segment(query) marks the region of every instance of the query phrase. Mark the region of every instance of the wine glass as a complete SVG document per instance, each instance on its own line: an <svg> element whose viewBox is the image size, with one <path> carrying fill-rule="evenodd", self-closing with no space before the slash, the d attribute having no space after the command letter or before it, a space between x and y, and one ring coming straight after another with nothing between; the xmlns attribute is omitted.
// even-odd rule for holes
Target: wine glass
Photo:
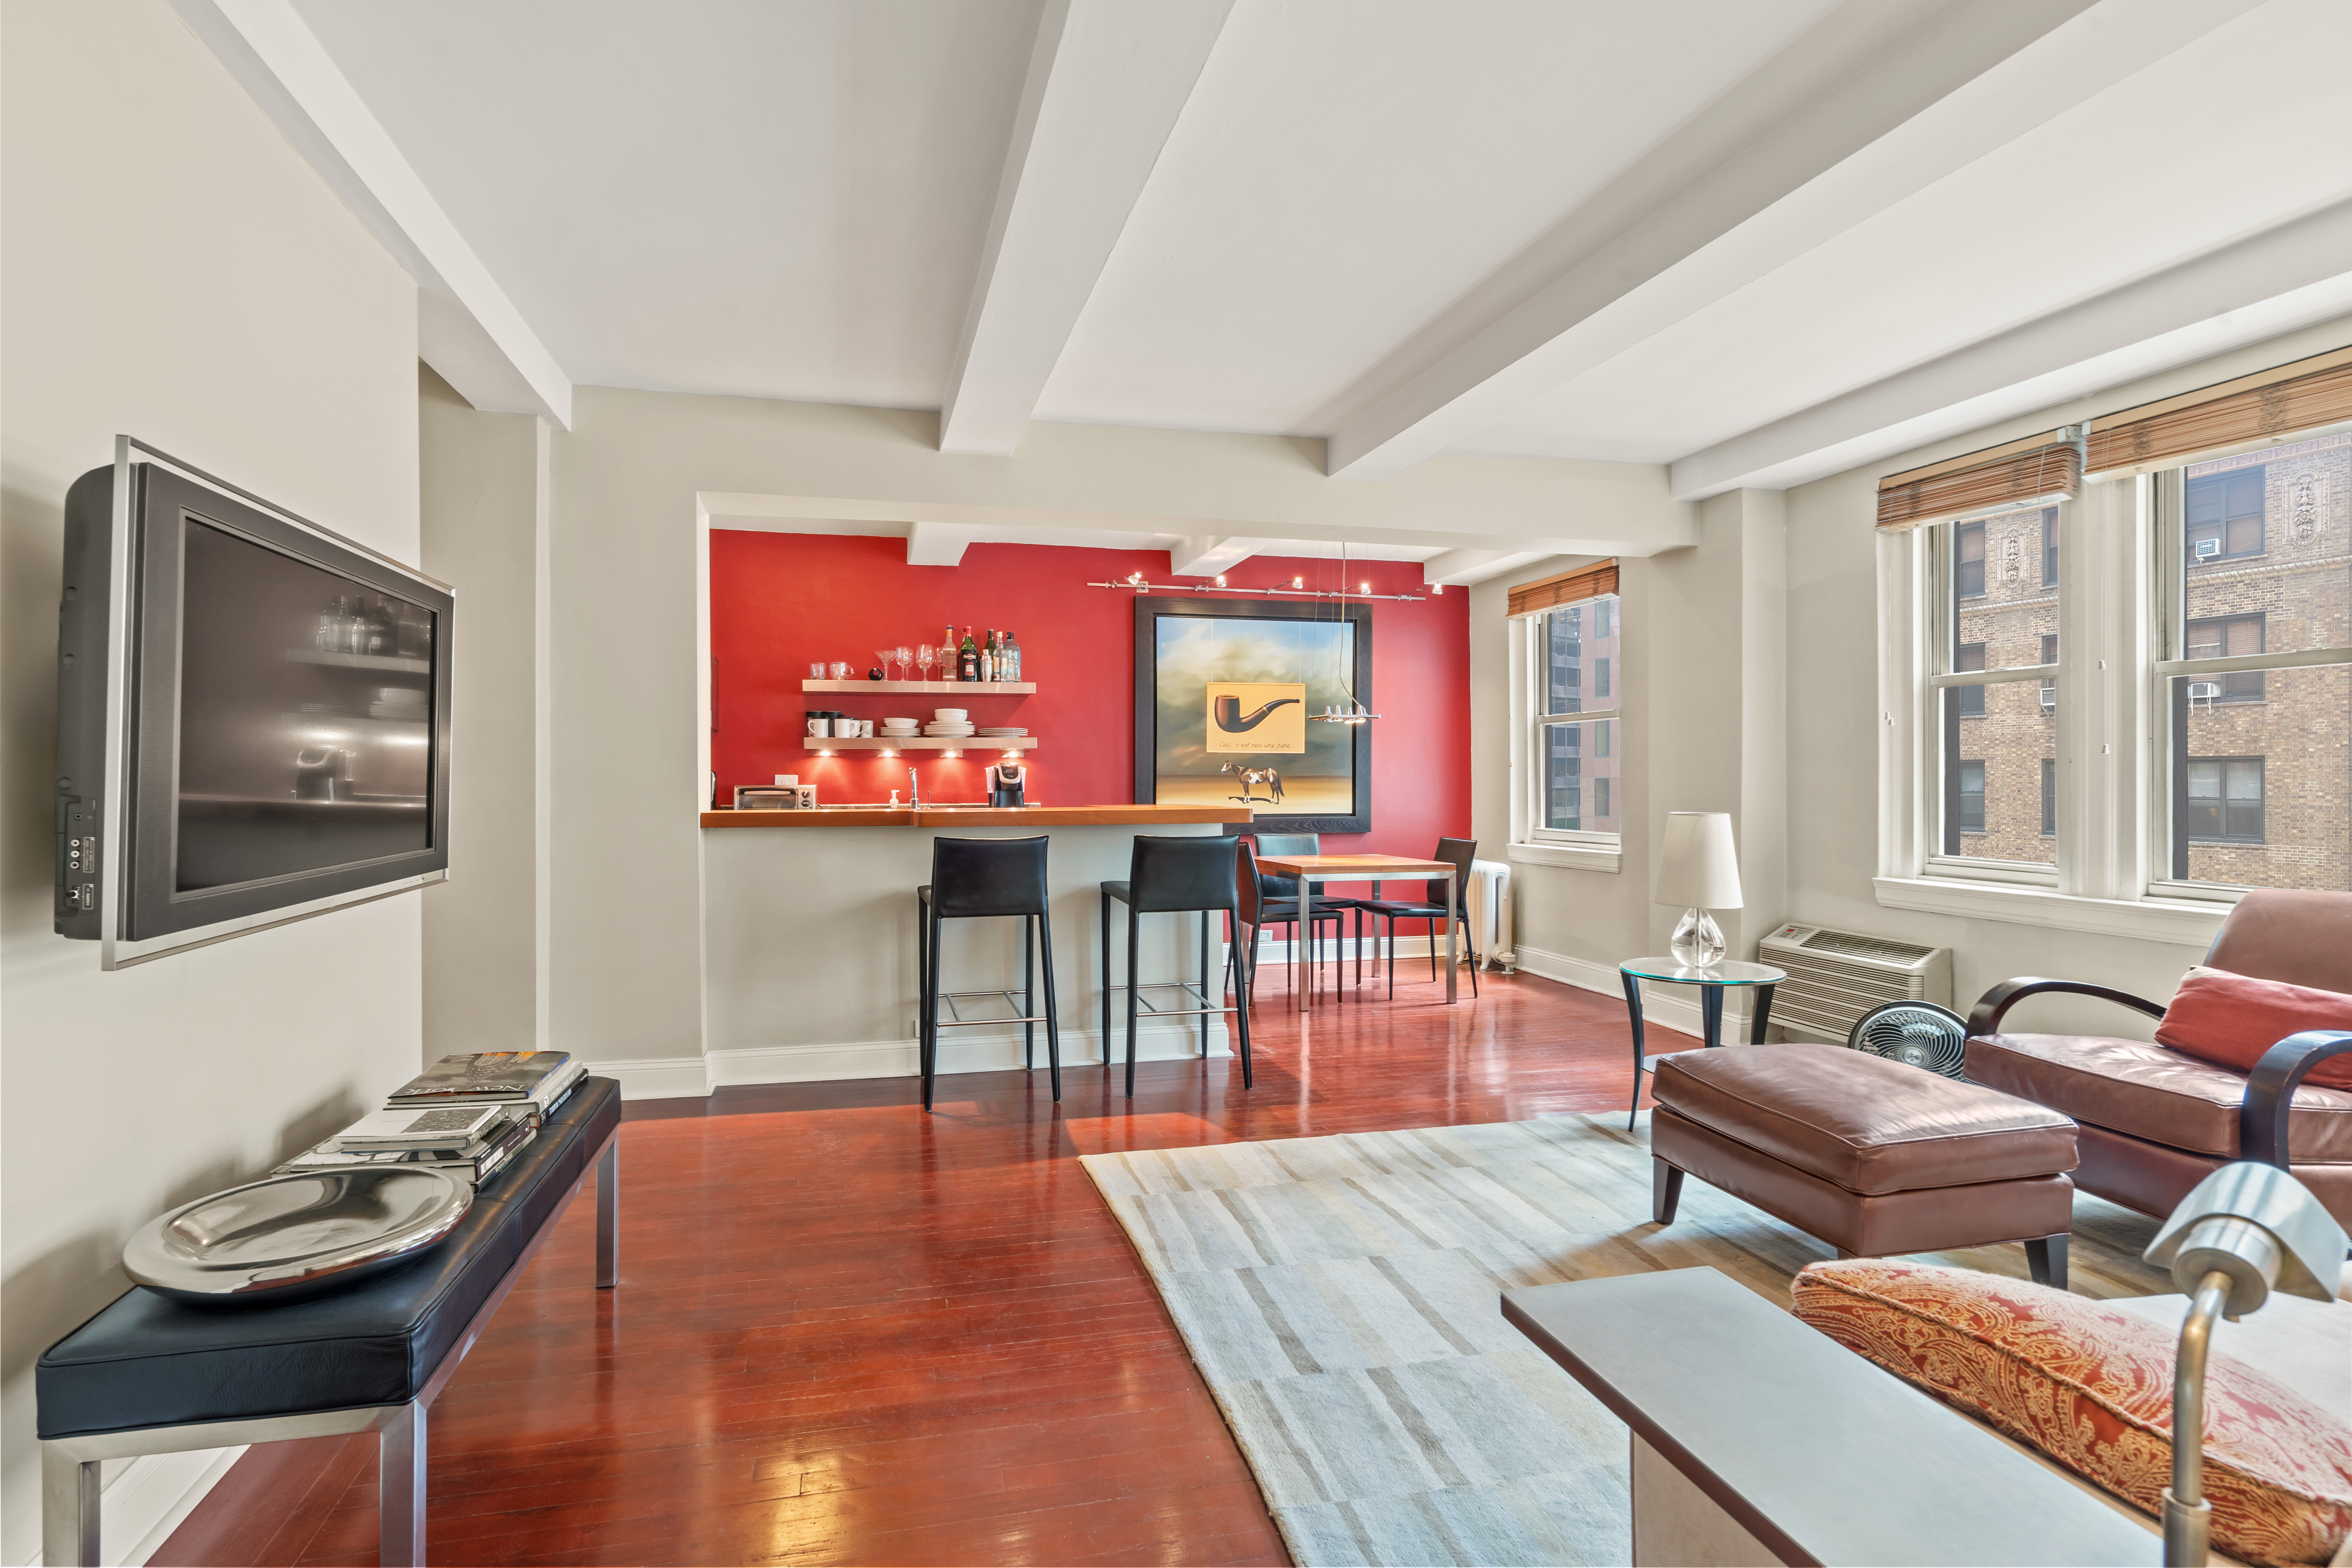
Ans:
<svg viewBox="0 0 2352 1568"><path fill-rule="evenodd" d="M938 650L931 645L927 642L918 644L915 650L916 662L923 680L929 682L930 679L930 671L938 660Z"/></svg>
<svg viewBox="0 0 2352 1568"><path fill-rule="evenodd" d="M885 680L890 679L889 668L895 655L895 648L883 648L876 650L877 664L883 669Z"/></svg>
<svg viewBox="0 0 2352 1568"><path fill-rule="evenodd" d="M904 679L906 671L913 662L913 650L906 645L899 645L893 651L900 673L899 679Z"/></svg>

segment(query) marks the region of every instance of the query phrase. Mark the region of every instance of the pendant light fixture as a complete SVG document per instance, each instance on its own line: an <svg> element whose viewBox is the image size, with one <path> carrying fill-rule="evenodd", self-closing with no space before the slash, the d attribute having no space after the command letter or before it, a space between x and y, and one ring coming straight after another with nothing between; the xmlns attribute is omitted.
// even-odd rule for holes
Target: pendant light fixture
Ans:
<svg viewBox="0 0 2352 1568"><path fill-rule="evenodd" d="M1323 711L1307 715L1308 721L1359 726L1382 716L1367 710L1352 689L1351 659L1342 658L1341 663L1341 685L1348 700L1343 704L1328 705ZM1345 581L1348 570L1347 542L1341 543L1338 603L1334 610L1337 624L1346 624L1345 606L1347 593Z"/></svg>

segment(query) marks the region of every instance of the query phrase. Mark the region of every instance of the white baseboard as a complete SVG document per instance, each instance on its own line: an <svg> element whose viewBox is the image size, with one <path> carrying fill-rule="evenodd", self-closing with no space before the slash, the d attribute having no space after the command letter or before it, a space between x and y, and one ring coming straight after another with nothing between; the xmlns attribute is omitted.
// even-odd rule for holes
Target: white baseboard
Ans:
<svg viewBox="0 0 2352 1568"><path fill-rule="evenodd" d="M138 1456L110 1468L100 1491L101 1563L107 1568L142 1568L247 1448L236 1447ZM46 1560L37 1554L32 1561L37 1567Z"/></svg>
<svg viewBox="0 0 2352 1568"><path fill-rule="evenodd" d="M907 1039L831 1044L809 1044L720 1049L698 1058L590 1062L591 1072L619 1080L624 1100L705 1097L716 1088L728 1086L916 1077L919 1071L918 1041ZM1023 1038L1017 1034L941 1037L940 1070L943 1075L1016 1069L1023 1066ZM1138 1061L1200 1059L1199 1028L1164 1025L1138 1029ZM1099 1029L1066 1025L1060 1032L1064 1067L1100 1065L1104 1059ZM1208 1056L1223 1058L1234 1055L1225 1026L1212 1021ZM1125 1060L1125 1033L1123 1026L1115 1028L1118 1060ZM1044 1032L1040 1027L1036 1067L1045 1067Z"/></svg>
<svg viewBox="0 0 2352 1568"><path fill-rule="evenodd" d="M590 1074L618 1079L624 1100L706 1097L710 1092L711 1085L704 1057L588 1061Z"/></svg>
<svg viewBox="0 0 2352 1568"><path fill-rule="evenodd" d="M908 1039L835 1045L803 1045L724 1049L709 1053L709 1077L714 1086L912 1077L919 1075L919 1042ZM939 1070L942 1075L1017 1069L1023 1066L1023 1037L1013 1035L940 1038ZM1190 1029L1171 1026L1138 1028L1137 1060L1200 1059L1200 1038L1197 1026ZM1100 1030L1065 1026L1060 1032L1064 1067L1099 1065L1104 1059ZM1223 1027L1212 1024L1209 1057L1233 1056ZM1045 1044L1041 1026L1036 1045L1036 1068L1045 1067ZM1125 1060L1125 1033L1122 1026L1114 1030L1119 1061Z"/></svg>
<svg viewBox="0 0 2352 1568"><path fill-rule="evenodd" d="M1521 942L1517 949L1517 966L1523 972L1609 995L1622 1001L1622 973L1615 967L1537 949ZM1643 1021L1703 1038L1704 1022L1696 987L1644 983L1642 987ZM1721 1034L1726 1044L1746 1040L1749 1013L1744 987L1727 993Z"/></svg>

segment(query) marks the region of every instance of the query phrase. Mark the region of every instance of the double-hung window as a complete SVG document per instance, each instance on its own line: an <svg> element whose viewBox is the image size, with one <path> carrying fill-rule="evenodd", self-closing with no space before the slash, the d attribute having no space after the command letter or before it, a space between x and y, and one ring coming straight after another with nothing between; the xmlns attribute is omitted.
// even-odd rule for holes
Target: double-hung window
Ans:
<svg viewBox="0 0 2352 1568"><path fill-rule="evenodd" d="M1619 845L1622 793L1619 781L1625 750L1621 706L1624 676L1622 612L1612 563L1605 577L1571 574L1549 592L1560 596L1542 607L1520 609L1515 622L1522 677L1515 708L1526 724L1520 799L1515 805L1517 837L1523 842L1614 852ZM1523 585L1514 595L1545 590L1548 584Z"/></svg>
<svg viewBox="0 0 2352 1568"><path fill-rule="evenodd" d="M2040 456L2018 444L1887 478L1881 485L1882 904L2197 943L2210 939L2221 910L2247 888L2352 890L2352 352L2288 367L2261 384L2228 383L2197 404L2165 399L2058 434L2049 446L2082 455L2072 498L2050 506L2038 474L2017 479Z"/></svg>
<svg viewBox="0 0 2352 1568"><path fill-rule="evenodd" d="M2346 535L2352 510L2352 434L2337 434L2195 464L2157 477L2153 487L2155 575L2153 710L2156 799L2151 889L2162 895L2200 897L2244 887L2332 889L2352 889L2352 556Z"/></svg>
<svg viewBox="0 0 2352 1568"><path fill-rule="evenodd" d="M2062 521L2058 506L2011 510L1921 530L1931 554L1928 616L1932 650L1927 702L1938 714L1928 772L1942 781L1934 830L1936 867L1961 875L2047 876L2028 868L2054 867L2056 833L2045 771L2056 753L2053 710L2058 662L2057 551Z"/></svg>

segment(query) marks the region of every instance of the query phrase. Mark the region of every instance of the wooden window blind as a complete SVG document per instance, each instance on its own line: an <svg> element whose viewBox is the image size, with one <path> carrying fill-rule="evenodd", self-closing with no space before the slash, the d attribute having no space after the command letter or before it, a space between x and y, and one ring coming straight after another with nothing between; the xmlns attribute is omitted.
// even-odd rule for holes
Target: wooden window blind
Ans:
<svg viewBox="0 0 2352 1568"><path fill-rule="evenodd" d="M1876 523L1882 529L1903 530L1983 511L2071 500L2079 490L2082 470L2080 448L2048 433L1885 478L1880 483Z"/></svg>
<svg viewBox="0 0 2352 1568"><path fill-rule="evenodd" d="M1507 615L1513 618L1618 593L1618 563L1612 559L1568 573L1515 586L1507 594Z"/></svg>
<svg viewBox="0 0 2352 1568"><path fill-rule="evenodd" d="M2352 348L2331 353L2094 419L2089 438L2089 470L2098 476L2179 464L2191 458L2248 447L2352 418Z"/></svg>

